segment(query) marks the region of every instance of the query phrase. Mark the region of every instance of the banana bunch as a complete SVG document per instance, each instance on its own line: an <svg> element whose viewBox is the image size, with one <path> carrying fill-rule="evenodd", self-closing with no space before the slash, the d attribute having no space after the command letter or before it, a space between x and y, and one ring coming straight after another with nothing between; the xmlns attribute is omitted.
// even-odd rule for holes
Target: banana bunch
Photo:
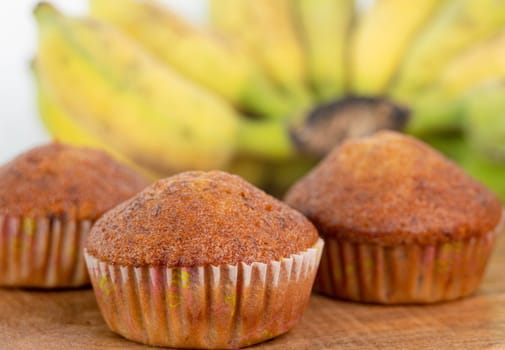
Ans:
<svg viewBox="0 0 505 350"><path fill-rule="evenodd" d="M113 27L89 18L80 19L65 17L48 4L40 4L35 11L40 33L39 46L34 69L39 89L39 105L43 121L53 134L62 140L103 148L155 173L164 174L190 169L202 169L225 168L230 165L233 158L243 155L271 160L286 161L297 154L283 122L274 120L254 120L243 117L228 103L216 95L186 80L177 73L151 57L135 43Z"/></svg>
<svg viewBox="0 0 505 350"><path fill-rule="evenodd" d="M417 33L428 21L430 17L444 1L438 0L424 0L413 6L410 2L402 0L393 0L387 1L383 0L378 2L363 14L355 30L350 52L352 65L350 66L351 82L350 92L359 95L380 95L385 93L388 86L393 79L393 75L408 49L411 42ZM378 39L379 35L376 31L380 31L380 41Z"/></svg>
<svg viewBox="0 0 505 350"><path fill-rule="evenodd" d="M495 0L449 0L444 3L438 16L434 17L415 41L401 65L400 74L392 89L393 96L401 100L411 101L421 91L433 83L442 72L446 65L452 59L474 45L493 36L498 30L503 29L505 22L505 1Z"/></svg>
<svg viewBox="0 0 505 350"><path fill-rule="evenodd" d="M313 166L317 160L343 139L368 134L382 128L402 130L424 139L461 164L505 199L505 187L499 179L505 165L505 0L427 0L414 4L401 0L376 0L364 7L354 0L209 0L210 26L198 26L183 19L155 0L90 0L90 15L78 18L66 16L47 3L40 3L34 11L39 30L39 44L33 67L42 122L54 137L66 142L100 148L154 178L189 169L223 169L236 173L277 195Z"/></svg>
<svg viewBox="0 0 505 350"><path fill-rule="evenodd" d="M460 54L450 61L429 90L419 94L414 104L415 117L410 126L410 131L417 135L439 131L457 130L463 126L463 121L465 101L470 96L472 91L485 84L505 78L505 30L491 38Z"/></svg>
<svg viewBox="0 0 505 350"><path fill-rule="evenodd" d="M305 43L308 81L313 87L314 93L319 101L330 101L345 94L347 77L346 69L348 56L346 52L347 38L350 32L351 23L354 16L354 4L352 0L294 0L292 4L294 14L300 29L300 39Z"/></svg>
<svg viewBox="0 0 505 350"><path fill-rule="evenodd" d="M171 12L166 8L157 3L132 0L90 0L91 15L97 18L112 24L136 40L161 61L192 81L225 98L236 106L242 106L250 112L270 118L282 118L296 112L296 106L280 93L266 77L253 60L249 58L247 54L231 41L225 41L210 32L191 25ZM202 58L202 60L188 60L188 57Z"/></svg>
<svg viewBox="0 0 505 350"><path fill-rule="evenodd" d="M307 75L306 63L299 38L296 33L295 24L291 15L290 0L265 0L247 1L225 0L211 0L211 17L216 28L229 37L233 37L244 50L258 61L265 71L284 93L300 103L301 107L307 107L311 101L311 97L305 86Z"/></svg>

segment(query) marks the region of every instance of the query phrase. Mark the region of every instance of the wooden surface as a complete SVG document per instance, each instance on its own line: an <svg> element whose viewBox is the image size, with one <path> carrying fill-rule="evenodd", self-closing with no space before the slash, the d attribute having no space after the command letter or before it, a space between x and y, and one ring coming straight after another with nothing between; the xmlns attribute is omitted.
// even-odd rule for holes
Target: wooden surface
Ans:
<svg viewBox="0 0 505 350"><path fill-rule="evenodd" d="M427 306L402 306L388 307L335 301L319 295L313 295L308 309L301 323L289 333L276 339L252 348L257 349L417 349L505 349L505 237L500 237L481 289L473 296L463 300ZM149 348L124 340L109 331L99 313L91 290L44 292L0 289L0 350L15 350L35 349L40 350L79 349L144 349Z"/></svg>

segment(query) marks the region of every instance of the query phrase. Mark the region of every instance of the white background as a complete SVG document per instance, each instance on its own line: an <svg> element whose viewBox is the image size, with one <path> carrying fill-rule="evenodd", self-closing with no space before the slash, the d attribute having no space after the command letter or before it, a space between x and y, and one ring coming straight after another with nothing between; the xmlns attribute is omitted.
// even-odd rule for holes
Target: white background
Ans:
<svg viewBox="0 0 505 350"><path fill-rule="evenodd" d="M31 0L5 0L0 3L0 141L0 165L22 151L50 139L39 122L34 96L34 89L29 70L29 63L35 52L37 39L37 33L32 15L32 11L37 1ZM165 0L174 10L198 22L206 21L206 0ZM87 12L87 0L52 0L51 2L66 13L79 15Z"/></svg>

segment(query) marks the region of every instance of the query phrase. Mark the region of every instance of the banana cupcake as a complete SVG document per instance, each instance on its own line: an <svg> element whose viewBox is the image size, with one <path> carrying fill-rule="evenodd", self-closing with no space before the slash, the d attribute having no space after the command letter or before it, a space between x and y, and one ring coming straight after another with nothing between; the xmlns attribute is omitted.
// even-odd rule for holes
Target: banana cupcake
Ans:
<svg viewBox="0 0 505 350"><path fill-rule="evenodd" d="M86 260L99 306L103 316L111 330L131 340L151 345L184 348L236 348L257 343L287 332L299 321L307 304L316 273L323 244L314 227L303 215L236 176L218 171L205 172L186 172L157 182L133 198L105 214L92 229L85 247Z"/></svg>
<svg viewBox="0 0 505 350"><path fill-rule="evenodd" d="M90 284L83 256L83 243L92 225L104 212L142 190L148 183L144 178L133 171L119 164L103 152L84 148L78 148L57 143L53 143L32 149L0 167L0 285L14 287L59 288L75 287Z"/></svg>
<svg viewBox="0 0 505 350"><path fill-rule="evenodd" d="M326 244L315 285L316 290L333 297L374 303L426 303L461 298L474 292L479 286L496 237L503 227L502 207L498 199L490 191L467 175L453 163L423 143L411 137L391 132L381 132L371 137L348 141L335 149L311 172L294 185L286 195L286 202L306 215L316 225Z"/></svg>

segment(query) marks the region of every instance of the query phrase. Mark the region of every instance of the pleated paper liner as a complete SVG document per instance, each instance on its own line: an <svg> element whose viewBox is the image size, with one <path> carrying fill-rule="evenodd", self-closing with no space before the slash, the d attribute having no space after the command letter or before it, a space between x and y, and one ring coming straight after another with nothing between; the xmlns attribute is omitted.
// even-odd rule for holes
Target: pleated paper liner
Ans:
<svg viewBox="0 0 505 350"><path fill-rule="evenodd" d="M22 217L0 216L0 286L44 288L65 288L82 286L89 284L89 277L87 272L83 254L83 243L92 225L91 221L87 220L75 221L56 218L40 218L36 219Z"/></svg>
<svg viewBox="0 0 505 350"><path fill-rule="evenodd" d="M206 266L181 268L116 266L100 261L84 252L99 307L106 322L111 330L131 340L151 345L185 348L236 348L250 345L269 339L286 332L296 325L301 317L308 302L322 252L323 242L320 238L315 246L299 254L275 262L216 266Z"/></svg>
<svg viewBox="0 0 505 350"><path fill-rule="evenodd" d="M357 301L388 304L403 303L427 303L461 298L474 292L480 284L497 235L503 230L503 217L502 222L492 231L482 236L431 245L415 245L382 246L375 244L350 243L329 237L325 239L325 247L313 290L333 297Z"/></svg>

